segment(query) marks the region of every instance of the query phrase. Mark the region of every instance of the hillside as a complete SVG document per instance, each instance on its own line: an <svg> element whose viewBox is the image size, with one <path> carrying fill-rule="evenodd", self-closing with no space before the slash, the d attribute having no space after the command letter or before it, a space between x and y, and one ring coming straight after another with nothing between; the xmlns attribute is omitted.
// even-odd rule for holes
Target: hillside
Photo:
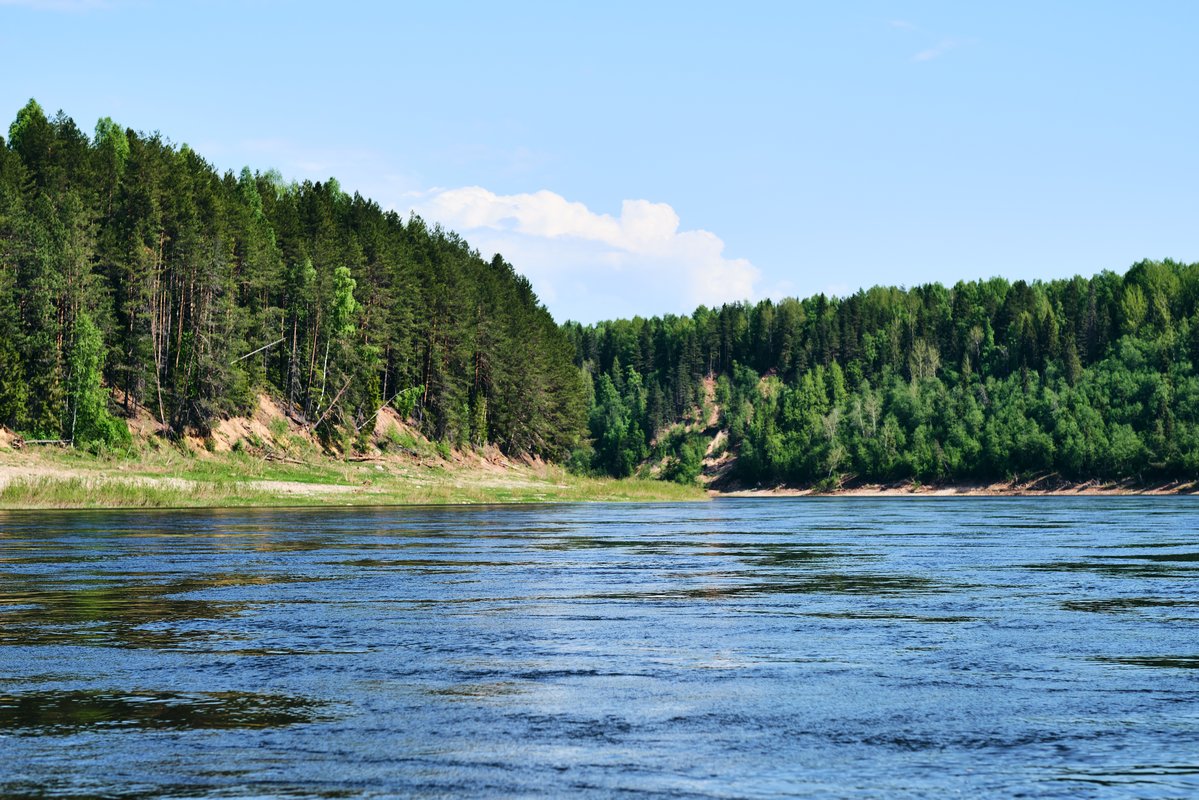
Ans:
<svg viewBox="0 0 1199 800"><path fill-rule="evenodd" d="M274 172L219 173L191 148L101 120L90 137L62 112L51 119L31 100L0 141L0 425L24 440L64 442L100 453L152 450L160 444L213 452L275 441L268 423L310 444L313 459L379 451L380 420L429 444L447 460L492 452L516 465L530 459L564 464L576 473L620 478L636 475L731 490L781 486L822 489L914 482L929 485L1188 485L1199 475L1199 265L1145 260L1119 273L1032 283L999 279L909 288L876 287L842 298L820 296L697 308L694 314L558 326L524 278L499 256L487 261L455 234L342 191L336 181L288 183Z"/></svg>
<svg viewBox="0 0 1199 800"><path fill-rule="evenodd" d="M259 394L252 415L221 419L203 438L192 433L172 440L157 434L158 423L148 409L140 409L128 421L132 436L130 447L91 452L60 445L32 444L0 426L0 509L61 508L158 508L252 506L322 506L620 500L697 500L705 497L701 490L654 481L599 479L579 476L534 457L507 458L496 446L460 449L427 438L390 408L384 408L345 452L329 451L326 443L269 397Z"/></svg>
<svg viewBox="0 0 1199 800"><path fill-rule="evenodd" d="M1199 475L1199 264L1143 261L1126 272L1043 282L993 280L910 288L877 287L839 299L821 296L699 309L693 314L564 326L590 387L592 450L575 454L580 467L611 476L653 472L688 483L704 471L722 487L784 486L832 489L870 484L1071 485L1096 481L1113 486L1186 486ZM719 421L697 425L705 407L719 408Z"/></svg>
<svg viewBox="0 0 1199 800"><path fill-rule="evenodd" d="M219 435L222 419L253 414L259 393L271 396L330 451L347 451L385 406L395 410L424 436L462 449L496 447L510 457L563 458L585 434L585 399L570 344L522 276L500 257L485 262L462 238L415 218L403 219L368 199L343 192L335 181L295 184L272 172L219 173L194 150L102 120L89 137L64 113L50 119L30 100L0 141L0 424L33 439L65 440L94 448L124 447L130 440L126 422L147 408L159 433L168 438Z"/></svg>

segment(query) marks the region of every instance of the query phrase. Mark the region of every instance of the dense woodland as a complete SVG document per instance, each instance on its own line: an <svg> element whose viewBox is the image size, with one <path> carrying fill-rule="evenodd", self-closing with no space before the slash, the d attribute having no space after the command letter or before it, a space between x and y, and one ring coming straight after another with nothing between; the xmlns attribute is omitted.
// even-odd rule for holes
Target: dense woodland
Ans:
<svg viewBox="0 0 1199 800"><path fill-rule="evenodd" d="M523 277L499 256L488 262L456 235L343 192L336 182L288 184L276 173L220 173L191 149L102 120L90 136L61 112L51 119L31 100L0 141L0 424L32 437L119 448L131 440L123 417L149 413L167 436L207 431L219 418L247 412L265 391L335 448L349 449L380 407L389 403L434 439L462 447L496 444L506 452L564 460L580 471L624 477L661 465L660 476L693 482L713 441L709 404L736 460L731 477L744 483L841 485L844 481L986 480L1055 472L1069 479L1195 478L1199 470L1199 264L1141 262L1126 273L1028 284L1000 279L905 289L878 287L843 298L818 297L698 309L693 315L557 326Z"/></svg>
<svg viewBox="0 0 1199 800"><path fill-rule="evenodd" d="M588 326L566 325L576 347L576 360L592 380L591 450L575 458L600 473L627 475L649 463L663 463L666 477L694 481L712 434L677 425L703 403L703 378L717 377L715 396L736 460L732 476L747 484L841 485L844 481L940 481L987 480L1056 473L1067 479L1195 479L1199 469L1199 266L1145 261L1122 276L1108 271L1093 277L1030 283L1000 279L904 289L874 288L843 298L816 297L702 308L689 317L638 318Z"/></svg>
<svg viewBox="0 0 1199 800"><path fill-rule="evenodd" d="M130 437L122 416L145 408L168 435L207 430L216 420L251 409L260 390L271 394L333 446L342 447L389 401L433 438L461 446L495 443L509 453L562 458L577 446L586 429L585 387L570 343L523 278L499 257L486 262L455 234L380 209L374 202L342 192L336 182L286 184L277 173L219 173L194 150L102 120L90 136L61 112L51 119L31 100L0 141L0 423L30 436L97 446L122 446Z"/></svg>

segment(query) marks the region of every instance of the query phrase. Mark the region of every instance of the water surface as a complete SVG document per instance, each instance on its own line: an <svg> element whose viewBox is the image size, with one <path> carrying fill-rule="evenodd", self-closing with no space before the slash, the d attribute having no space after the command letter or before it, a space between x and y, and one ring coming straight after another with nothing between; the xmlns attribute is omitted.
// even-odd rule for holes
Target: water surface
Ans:
<svg viewBox="0 0 1199 800"><path fill-rule="evenodd" d="M1185 797L1199 794L1199 506L1190 498L1086 498L725 499L704 504L136 513L0 513L0 796L363 796L976 797Z"/></svg>

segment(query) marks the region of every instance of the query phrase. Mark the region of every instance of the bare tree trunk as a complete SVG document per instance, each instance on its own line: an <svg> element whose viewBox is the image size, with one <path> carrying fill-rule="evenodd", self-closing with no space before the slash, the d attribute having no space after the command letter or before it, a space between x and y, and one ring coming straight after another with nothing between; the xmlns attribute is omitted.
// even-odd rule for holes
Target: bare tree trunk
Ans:
<svg viewBox="0 0 1199 800"><path fill-rule="evenodd" d="M322 372L322 378L320 398L318 402L318 406L322 403L325 395L327 378L327 370L331 343L327 341L326 346L326 351L324 357Z"/></svg>
<svg viewBox="0 0 1199 800"><path fill-rule="evenodd" d="M163 401L162 397L161 374L161 363L159 353L157 326L155 320L157 314L151 315L151 334L154 345L154 370L157 395L157 400L160 424L165 427L166 425Z"/></svg>
<svg viewBox="0 0 1199 800"><path fill-rule="evenodd" d="M288 413L294 415L295 395L295 383L296 377L295 373L296 361L298 318L293 317L293 330L291 346L288 357L287 389L288 395Z"/></svg>

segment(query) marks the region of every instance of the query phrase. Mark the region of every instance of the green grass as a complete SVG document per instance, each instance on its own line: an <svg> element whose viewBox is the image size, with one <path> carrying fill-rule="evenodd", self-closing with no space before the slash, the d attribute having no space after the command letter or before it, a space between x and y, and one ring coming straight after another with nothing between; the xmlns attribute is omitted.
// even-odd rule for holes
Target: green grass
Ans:
<svg viewBox="0 0 1199 800"><path fill-rule="evenodd" d="M175 508L271 505L272 495L235 484L201 484L187 487L116 480L37 476L15 480L0 489L0 509L133 508Z"/></svg>
<svg viewBox="0 0 1199 800"><path fill-rule="evenodd" d="M172 477L198 481L225 483L250 480L261 481L284 481L317 484L336 484L345 481L344 468L340 468L338 462L326 461L299 465L276 461L267 461L258 456L246 453L233 452L207 459L181 459L177 462L166 464ZM163 465L151 462L139 473L148 476L162 475Z"/></svg>
<svg viewBox="0 0 1199 800"><path fill-rule="evenodd" d="M38 475L16 478L0 489L0 509L137 508L181 508L262 506L468 504L599 501L679 501L704 499L703 490L659 481L582 478L554 465L538 469L516 467L501 471L401 461L360 463L324 458L308 465L270 462L243 452L196 457L171 448L126 455L93 456L67 450L41 452L34 458L20 457L17 461L38 467L37 471L60 470L70 475ZM270 485L275 481L297 486Z"/></svg>

